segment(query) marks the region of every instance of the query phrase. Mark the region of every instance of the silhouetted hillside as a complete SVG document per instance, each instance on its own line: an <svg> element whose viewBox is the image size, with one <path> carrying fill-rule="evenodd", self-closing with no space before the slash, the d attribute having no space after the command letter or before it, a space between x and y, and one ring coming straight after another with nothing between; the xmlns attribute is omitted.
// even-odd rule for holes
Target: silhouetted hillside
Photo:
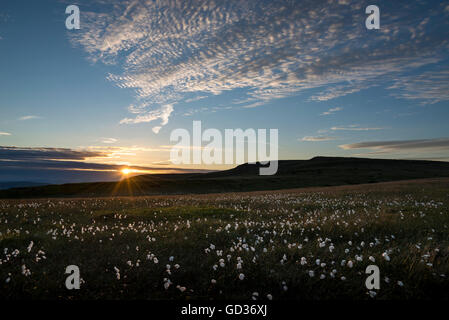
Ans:
<svg viewBox="0 0 449 320"><path fill-rule="evenodd" d="M55 185L27 188L18 188L0 191L0 198L64 197L77 196L102 196L201 193L267 190L319 186L329 186L368 183L422 178L449 177L449 163L432 161L396 160L330 157L316 157L309 160L280 160L277 174L272 176L259 176L259 170L260 164L243 164L229 170L206 173L172 174L140 175L118 182L90 183Z"/></svg>
<svg viewBox="0 0 449 320"><path fill-rule="evenodd" d="M17 181L6 181L4 182L0 182L0 190L14 188L19 188L28 187L41 186L48 185L48 183L37 182Z"/></svg>

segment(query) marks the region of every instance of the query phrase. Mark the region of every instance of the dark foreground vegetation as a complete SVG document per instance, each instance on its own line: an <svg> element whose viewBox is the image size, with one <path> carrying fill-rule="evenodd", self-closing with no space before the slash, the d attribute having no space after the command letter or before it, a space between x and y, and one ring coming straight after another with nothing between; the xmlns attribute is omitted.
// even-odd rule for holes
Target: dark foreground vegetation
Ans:
<svg viewBox="0 0 449 320"><path fill-rule="evenodd" d="M244 193L197 195L19 200L0 200L0 299L30 298L35 299L198 299L206 300L235 299L277 300L294 299L449 299L449 178L352 186ZM69 265L76 265L80 268L82 281L80 290L66 290L64 269ZM366 267L373 264L380 268L380 290L369 290L365 287Z"/></svg>

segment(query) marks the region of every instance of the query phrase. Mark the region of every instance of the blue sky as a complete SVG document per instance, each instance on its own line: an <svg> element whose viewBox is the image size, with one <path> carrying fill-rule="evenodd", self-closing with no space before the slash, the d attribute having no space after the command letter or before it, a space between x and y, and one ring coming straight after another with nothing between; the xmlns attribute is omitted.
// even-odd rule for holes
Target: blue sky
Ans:
<svg viewBox="0 0 449 320"><path fill-rule="evenodd" d="M19 1L3 0L0 5L0 143L4 151L0 179L25 179L9 172L6 163L13 152L42 152L42 161L49 150L89 152L81 161L115 165L131 165L151 168L168 167L170 131L177 128L191 129L193 120L201 120L204 128L279 128L279 155L281 159L307 159L317 155L449 160L449 1L318 1L202 1L196 0L174 1ZM65 29L65 8L70 4L78 5L81 12L81 30ZM380 7L381 30L366 30L365 7L374 3ZM195 166L202 168L216 169L221 167Z"/></svg>

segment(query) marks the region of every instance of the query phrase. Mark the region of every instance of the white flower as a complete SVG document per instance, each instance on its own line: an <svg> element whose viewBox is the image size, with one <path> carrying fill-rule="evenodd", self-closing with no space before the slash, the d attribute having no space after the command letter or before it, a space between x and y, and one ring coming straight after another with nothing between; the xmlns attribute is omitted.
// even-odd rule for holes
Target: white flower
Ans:
<svg viewBox="0 0 449 320"><path fill-rule="evenodd" d="M273 298L274 297L270 294L267 294L267 298L268 300L272 300Z"/></svg>
<svg viewBox="0 0 449 320"><path fill-rule="evenodd" d="M314 271L312 270L311 269L308 273L310 277L314 277Z"/></svg>
<svg viewBox="0 0 449 320"><path fill-rule="evenodd" d="M244 280L245 276L243 273L240 273L239 275L239 279L242 280Z"/></svg>
<svg viewBox="0 0 449 320"><path fill-rule="evenodd" d="M211 279L211 283L214 284L216 284L217 281L215 279Z"/></svg>
<svg viewBox="0 0 449 320"><path fill-rule="evenodd" d="M398 281L397 284L402 287L403 285L404 287L404 285L402 281Z"/></svg>
<svg viewBox="0 0 449 320"><path fill-rule="evenodd" d="M353 262L352 261L348 261L347 264L348 267L351 268L353 267Z"/></svg>
<svg viewBox="0 0 449 320"><path fill-rule="evenodd" d="M169 259L170 262L174 261L174 257L172 256L170 256Z"/></svg>
<svg viewBox="0 0 449 320"><path fill-rule="evenodd" d="M165 278L164 279L164 288L167 290L171 284L171 281L169 279Z"/></svg>
<svg viewBox="0 0 449 320"><path fill-rule="evenodd" d="M370 256L369 259L370 261L375 262L375 258L372 256Z"/></svg>
<svg viewBox="0 0 449 320"><path fill-rule="evenodd" d="M34 244L34 243L32 240L27 248L27 251L30 252Z"/></svg>
<svg viewBox="0 0 449 320"><path fill-rule="evenodd" d="M178 286L178 289L182 292L184 292L186 289L186 287Z"/></svg>

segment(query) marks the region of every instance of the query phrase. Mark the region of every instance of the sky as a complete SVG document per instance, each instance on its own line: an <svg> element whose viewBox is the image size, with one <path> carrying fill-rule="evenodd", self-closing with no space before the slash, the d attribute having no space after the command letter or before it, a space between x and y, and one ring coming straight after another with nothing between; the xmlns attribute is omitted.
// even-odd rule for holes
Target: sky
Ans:
<svg viewBox="0 0 449 320"><path fill-rule="evenodd" d="M138 173L186 172L229 168L233 165L175 165L170 162L171 132L179 127L192 131L192 122L200 119L203 128L230 129L279 129L279 159L309 159L315 156L336 156L449 161L449 1L422 1L280 0L274 1L240 0L202 1L198 0L70 1L41 1L2 0L0 4L0 181L39 181L55 183L119 179L125 165ZM65 8L73 3L80 8L80 30L67 30ZM380 30L367 30L365 8L373 3L380 8Z"/></svg>

